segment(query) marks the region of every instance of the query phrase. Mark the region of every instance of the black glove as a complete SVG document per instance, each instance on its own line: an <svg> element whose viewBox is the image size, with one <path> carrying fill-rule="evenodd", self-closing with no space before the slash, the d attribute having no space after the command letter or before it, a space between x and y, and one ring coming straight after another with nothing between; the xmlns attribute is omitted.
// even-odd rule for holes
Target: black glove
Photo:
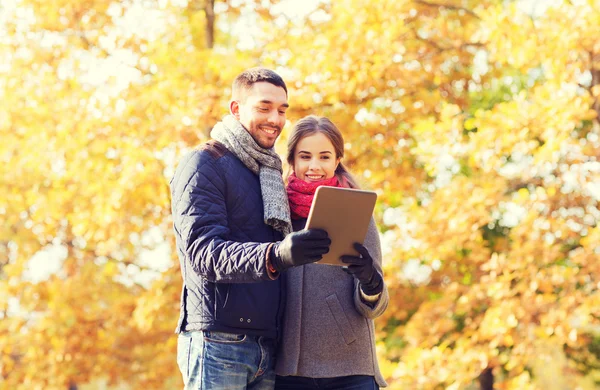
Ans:
<svg viewBox="0 0 600 390"><path fill-rule="evenodd" d="M329 250L331 242L326 231L321 229L309 229L291 233L281 241L273 245L271 252L271 261L272 265L277 271L281 272L291 267L303 265L319 261Z"/></svg>
<svg viewBox="0 0 600 390"><path fill-rule="evenodd" d="M345 255L340 257L343 262L350 265L346 268L345 266L343 269L357 279L360 283L362 291L367 295L376 295L382 292L383 288L383 279L380 273L374 268L373 260L368 251L364 246L355 242L354 247L361 256L357 256Z"/></svg>

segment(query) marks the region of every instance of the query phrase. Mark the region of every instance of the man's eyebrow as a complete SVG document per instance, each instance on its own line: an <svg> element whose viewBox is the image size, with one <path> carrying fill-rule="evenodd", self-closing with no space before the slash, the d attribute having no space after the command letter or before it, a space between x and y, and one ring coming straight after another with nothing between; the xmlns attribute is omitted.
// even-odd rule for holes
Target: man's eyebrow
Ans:
<svg viewBox="0 0 600 390"><path fill-rule="evenodd" d="M265 104L271 105L274 104L272 101L268 100L261 100L260 103ZM285 104L280 105L286 108L289 108L289 104L287 103L283 103Z"/></svg>

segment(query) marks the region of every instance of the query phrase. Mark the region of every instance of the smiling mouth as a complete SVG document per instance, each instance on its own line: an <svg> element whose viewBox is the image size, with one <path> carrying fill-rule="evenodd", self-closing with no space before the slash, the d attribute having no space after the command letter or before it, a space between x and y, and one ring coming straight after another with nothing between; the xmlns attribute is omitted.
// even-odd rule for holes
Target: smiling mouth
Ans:
<svg viewBox="0 0 600 390"><path fill-rule="evenodd" d="M278 130L279 129L273 128L261 127L261 131L262 130L268 134L273 135L277 134Z"/></svg>
<svg viewBox="0 0 600 390"><path fill-rule="evenodd" d="M320 180L324 178L324 176L322 175L305 175L306 177L307 178L311 180Z"/></svg>

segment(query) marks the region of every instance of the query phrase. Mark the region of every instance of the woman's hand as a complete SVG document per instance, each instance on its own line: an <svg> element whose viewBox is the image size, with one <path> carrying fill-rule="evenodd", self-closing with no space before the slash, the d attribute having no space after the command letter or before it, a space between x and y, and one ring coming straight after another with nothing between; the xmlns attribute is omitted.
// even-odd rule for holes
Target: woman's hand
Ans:
<svg viewBox="0 0 600 390"><path fill-rule="evenodd" d="M357 279L360 283L362 291L367 295L372 296L381 293L383 289L383 279L381 275L374 266L372 257L364 246L355 242L354 247L361 256L357 256L345 255L341 257L342 262L348 264L348 268L344 267L345 271Z"/></svg>

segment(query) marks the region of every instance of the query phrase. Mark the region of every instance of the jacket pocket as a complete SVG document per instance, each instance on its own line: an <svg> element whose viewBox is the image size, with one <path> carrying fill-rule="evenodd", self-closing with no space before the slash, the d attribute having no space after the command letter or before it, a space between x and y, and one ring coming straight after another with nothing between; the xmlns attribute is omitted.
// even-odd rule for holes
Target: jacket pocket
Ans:
<svg viewBox="0 0 600 390"><path fill-rule="evenodd" d="M216 320L220 320L220 312L226 307L229 297L231 285L222 283L215 283L214 286L214 316Z"/></svg>
<svg viewBox="0 0 600 390"><path fill-rule="evenodd" d="M332 314L346 344L350 344L356 340L356 337L348 319L338 299L336 294L332 294L326 298L327 304Z"/></svg>
<svg viewBox="0 0 600 390"><path fill-rule="evenodd" d="M220 324L234 328L262 330L276 330L276 320L279 298L279 289L269 289L266 284L275 282L260 282L258 283L248 283L230 284L227 293L227 297L217 311ZM272 287L275 288L278 286L273 284Z"/></svg>

